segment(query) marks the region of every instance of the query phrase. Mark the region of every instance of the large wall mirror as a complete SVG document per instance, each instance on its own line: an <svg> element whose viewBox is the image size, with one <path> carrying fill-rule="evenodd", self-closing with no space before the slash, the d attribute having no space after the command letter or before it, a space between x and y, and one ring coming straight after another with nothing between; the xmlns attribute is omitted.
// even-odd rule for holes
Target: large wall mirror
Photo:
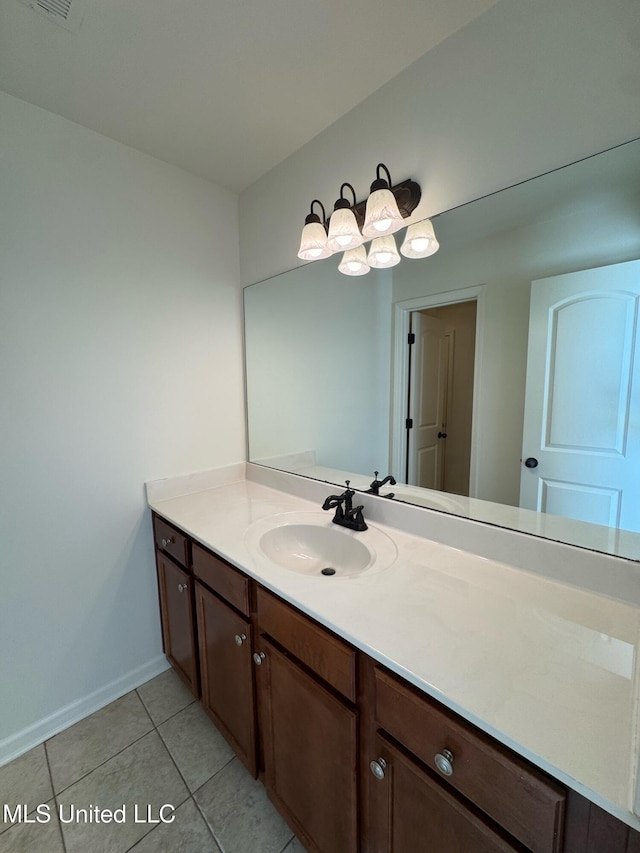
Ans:
<svg viewBox="0 0 640 853"><path fill-rule="evenodd" d="M398 484L380 488L381 499L399 500L635 560L640 559L640 141L636 140L431 218L441 247L435 255L353 279L339 274L335 257L301 267L244 289L249 459L253 462L343 486L346 479L365 492L375 478L392 474Z"/></svg>

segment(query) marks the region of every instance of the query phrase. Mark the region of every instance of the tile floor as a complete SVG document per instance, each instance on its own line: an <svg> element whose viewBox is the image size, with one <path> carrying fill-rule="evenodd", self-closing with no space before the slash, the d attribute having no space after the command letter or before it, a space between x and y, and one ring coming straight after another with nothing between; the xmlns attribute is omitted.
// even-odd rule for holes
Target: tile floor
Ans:
<svg viewBox="0 0 640 853"><path fill-rule="evenodd" d="M162 674L0 769L0 852L9 853L151 853L304 853L304 848L272 806L261 784L252 778L172 669ZM4 803L9 804L14 819L17 804L26 804L32 822L4 822ZM176 809L173 822L154 823L165 803ZM115 810L113 822L95 821L96 810ZM169 807L163 812L167 819L174 814ZM40 810L38 822L37 805L49 806Z"/></svg>

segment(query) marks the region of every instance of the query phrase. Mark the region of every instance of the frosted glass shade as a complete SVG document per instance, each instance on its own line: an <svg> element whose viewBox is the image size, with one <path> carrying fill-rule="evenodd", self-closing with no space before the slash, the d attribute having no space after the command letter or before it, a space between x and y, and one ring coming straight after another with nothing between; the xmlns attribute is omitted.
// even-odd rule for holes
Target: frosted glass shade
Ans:
<svg viewBox="0 0 640 853"><path fill-rule="evenodd" d="M388 235L375 239L371 243L367 259L370 266L377 269L382 269L392 267L398 264L401 259L397 249L393 235Z"/></svg>
<svg viewBox="0 0 640 853"><path fill-rule="evenodd" d="M439 243L436 239L432 223L427 219L420 222L410 225L407 229L400 251L405 257L412 258L425 258L435 253L439 248Z"/></svg>
<svg viewBox="0 0 640 853"><path fill-rule="evenodd" d="M358 247L365 241L359 229L355 215L350 208L346 207L334 210L329 223L329 230L327 242L328 248L333 252L344 251Z"/></svg>
<svg viewBox="0 0 640 853"><path fill-rule="evenodd" d="M305 224L302 233L300 247L297 255L300 259L307 260L316 260L330 256L332 252L327 246L327 234L324 225L318 221Z"/></svg>
<svg viewBox="0 0 640 853"><path fill-rule="evenodd" d="M374 238L394 233L403 227L404 221L392 192L388 189L380 189L372 192L367 200L364 226L361 232L365 238Z"/></svg>
<svg viewBox="0 0 640 853"><path fill-rule="evenodd" d="M360 276L369 272L370 268L367 259L367 255L364 246L360 246L354 249L351 249L345 252L338 268L341 273L352 276Z"/></svg>

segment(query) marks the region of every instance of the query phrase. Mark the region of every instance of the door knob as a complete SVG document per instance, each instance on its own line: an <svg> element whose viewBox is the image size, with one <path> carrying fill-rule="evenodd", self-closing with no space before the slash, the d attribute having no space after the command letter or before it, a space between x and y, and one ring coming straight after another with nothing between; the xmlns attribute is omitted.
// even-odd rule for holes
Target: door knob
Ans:
<svg viewBox="0 0 640 853"><path fill-rule="evenodd" d="M525 461L525 466L530 469L533 469L537 467L539 463L537 459L533 457L528 457Z"/></svg>
<svg viewBox="0 0 640 853"><path fill-rule="evenodd" d="M447 433L445 432L438 432L437 437L440 438L445 438L447 437Z"/></svg>
<svg viewBox="0 0 640 853"><path fill-rule="evenodd" d="M265 658L265 653L263 652L254 652L253 657L254 663L258 666L262 665L262 662Z"/></svg>

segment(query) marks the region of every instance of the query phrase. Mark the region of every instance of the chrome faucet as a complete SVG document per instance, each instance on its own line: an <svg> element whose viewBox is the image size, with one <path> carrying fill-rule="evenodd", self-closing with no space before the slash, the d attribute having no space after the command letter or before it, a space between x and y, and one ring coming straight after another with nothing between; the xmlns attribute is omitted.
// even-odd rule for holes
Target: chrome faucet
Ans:
<svg viewBox="0 0 640 853"><path fill-rule="evenodd" d="M396 485L396 479L391 475L389 475L382 480L378 480L379 471L374 471L375 480L370 485L369 489L367 489L365 493L370 493L375 495L379 495L379 489L387 483L391 485ZM388 493L382 497L390 498L394 498L394 493Z"/></svg>
<svg viewBox="0 0 640 853"><path fill-rule="evenodd" d="M354 507L352 502L355 491L350 488L350 481L346 480L346 489L344 493L340 495L331 495L326 498L322 506L322 510L336 509L332 522L339 525L352 530L361 532L368 529L364 520L363 513L364 505Z"/></svg>

